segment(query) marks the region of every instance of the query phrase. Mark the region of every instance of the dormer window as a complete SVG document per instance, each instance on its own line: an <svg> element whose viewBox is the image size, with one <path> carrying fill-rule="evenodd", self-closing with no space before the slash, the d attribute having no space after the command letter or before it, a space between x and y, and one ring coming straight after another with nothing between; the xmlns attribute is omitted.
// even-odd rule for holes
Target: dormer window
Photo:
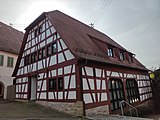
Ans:
<svg viewBox="0 0 160 120"><path fill-rule="evenodd" d="M124 52L120 52L120 60L125 60L125 56Z"/></svg>
<svg viewBox="0 0 160 120"><path fill-rule="evenodd" d="M109 46L108 51L108 56L113 57L114 57L113 48L110 48Z"/></svg>
<svg viewBox="0 0 160 120"><path fill-rule="evenodd" d="M133 63L133 55L129 55L129 62Z"/></svg>

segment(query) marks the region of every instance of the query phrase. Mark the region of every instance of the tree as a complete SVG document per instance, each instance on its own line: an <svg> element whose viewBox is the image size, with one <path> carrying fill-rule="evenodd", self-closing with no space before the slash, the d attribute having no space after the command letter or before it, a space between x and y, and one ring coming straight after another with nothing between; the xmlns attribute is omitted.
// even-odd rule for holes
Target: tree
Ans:
<svg viewBox="0 0 160 120"><path fill-rule="evenodd" d="M152 81L153 94L154 98L155 107L158 111L158 108L160 111L160 101L159 103L160 97L160 69L158 69L153 72L154 76L153 80Z"/></svg>

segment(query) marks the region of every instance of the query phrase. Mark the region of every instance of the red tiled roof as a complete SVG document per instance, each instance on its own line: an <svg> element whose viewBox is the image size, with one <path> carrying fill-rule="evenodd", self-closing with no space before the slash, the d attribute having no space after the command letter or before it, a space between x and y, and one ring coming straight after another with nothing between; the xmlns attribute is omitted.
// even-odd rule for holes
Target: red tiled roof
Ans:
<svg viewBox="0 0 160 120"><path fill-rule="evenodd" d="M21 32L1 22L0 23L0 50L3 51L15 54L18 54L20 49L23 38L23 34L24 36L23 32Z"/></svg>
<svg viewBox="0 0 160 120"><path fill-rule="evenodd" d="M81 58L97 61L111 64L120 65L124 66L129 67L146 70L148 69L143 65L135 58L134 59L134 63L132 64L128 62L123 62L116 59L113 59L107 56L107 45L110 45L121 50L129 52L127 50L113 40L111 38L99 31L79 21L59 11L50 11L52 12L48 12L44 13L49 19L56 29L60 35L64 40L74 54Z"/></svg>
<svg viewBox="0 0 160 120"><path fill-rule="evenodd" d="M134 63L131 63L123 61L123 62L117 59L114 59L107 56L107 45L117 48L128 53L132 54L134 53L129 52L124 48L109 37L101 32L67 15L57 10L56 11L46 12L43 13L25 29L28 30L37 24L37 22L40 22L42 18L46 17L45 16L49 19L60 35L65 42L68 46L74 55L75 55L80 58L96 61L105 63L110 64L118 65L128 67L145 70L148 70L145 66L140 63L136 58L133 58Z"/></svg>

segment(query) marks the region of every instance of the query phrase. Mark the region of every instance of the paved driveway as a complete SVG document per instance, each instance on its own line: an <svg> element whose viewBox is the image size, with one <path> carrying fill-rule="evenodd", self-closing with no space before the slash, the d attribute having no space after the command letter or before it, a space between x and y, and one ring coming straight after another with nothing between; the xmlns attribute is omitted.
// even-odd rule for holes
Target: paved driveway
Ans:
<svg viewBox="0 0 160 120"><path fill-rule="evenodd" d="M46 108L42 106L38 105L34 103L28 103L18 102L4 101L0 101L0 120L81 120L81 118L76 118L72 116L70 116L66 114L55 111L48 108ZM82 119L84 120L84 118Z"/></svg>

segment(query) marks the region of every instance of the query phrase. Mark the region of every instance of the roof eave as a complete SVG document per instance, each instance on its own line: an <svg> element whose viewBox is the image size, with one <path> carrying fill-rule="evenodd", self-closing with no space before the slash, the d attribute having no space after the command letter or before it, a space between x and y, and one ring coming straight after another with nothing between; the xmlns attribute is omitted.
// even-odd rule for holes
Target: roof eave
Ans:
<svg viewBox="0 0 160 120"><path fill-rule="evenodd" d="M112 63L108 62L106 62L95 60L90 59L86 58L81 58L81 60L88 60L94 62L106 64L114 65L115 66L124 67L132 69L143 70L144 71L148 71L150 70L145 67L143 68L141 67L142 68L139 67L134 67L121 64Z"/></svg>

